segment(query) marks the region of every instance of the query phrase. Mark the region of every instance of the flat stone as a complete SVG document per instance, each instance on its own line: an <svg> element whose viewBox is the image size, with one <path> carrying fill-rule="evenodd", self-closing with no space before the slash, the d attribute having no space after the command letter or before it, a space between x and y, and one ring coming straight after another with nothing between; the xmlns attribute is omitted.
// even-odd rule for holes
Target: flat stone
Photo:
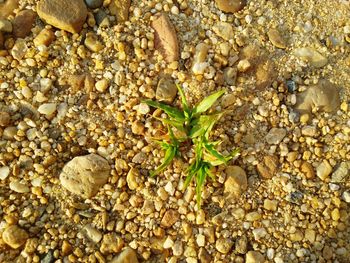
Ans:
<svg viewBox="0 0 350 263"><path fill-rule="evenodd" d="M322 180L323 180L327 179L332 172L333 168L332 167L327 160L323 160L323 162L319 164L317 168L316 169L316 173L318 177Z"/></svg>
<svg viewBox="0 0 350 263"><path fill-rule="evenodd" d="M159 13L154 16L154 18L151 24L152 27L155 31L155 48L161 53L164 58L166 62L170 63L176 61L178 61L179 57L179 45L177 35L174 27L168 16L164 13Z"/></svg>
<svg viewBox="0 0 350 263"><path fill-rule="evenodd" d="M249 251L246 255L246 259L245 263L263 263L265 262L265 258L260 252L256 251Z"/></svg>
<svg viewBox="0 0 350 263"><path fill-rule="evenodd" d="M109 263L137 263L139 262L137 258L137 256L134 250L129 247L126 247L121 253L112 259Z"/></svg>
<svg viewBox="0 0 350 263"><path fill-rule="evenodd" d="M312 48L308 47L301 47L303 48L298 48L294 50L294 55L300 58L305 60L312 66L316 68L320 68L324 66L328 63L328 59L322 55L316 50Z"/></svg>
<svg viewBox="0 0 350 263"><path fill-rule="evenodd" d="M274 46L278 48L284 49L286 48L286 44L284 39L282 37L280 32L276 29L270 29L267 34L268 34L269 39Z"/></svg>
<svg viewBox="0 0 350 263"><path fill-rule="evenodd" d="M159 80L156 91L156 98L158 101L162 101L168 103L172 103L174 100L177 94L177 90L178 91L175 83L171 77L170 76L167 76L163 77Z"/></svg>
<svg viewBox="0 0 350 263"><path fill-rule="evenodd" d="M216 3L218 8L222 11L228 13L234 13L239 11L244 8L244 7L246 4L246 0L215 0Z"/></svg>
<svg viewBox="0 0 350 263"><path fill-rule="evenodd" d="M90 154L88 155L76 157L67 163L64 167L60 175L60 181L63 187L65 187L67 190L84 198L90 198L96 195L100 187L104 185L107 181L110 173L110 167L107 161L103 158L98 155L94 154Z"/></svg>
<svg viewBox="0 0 350 263"><path fill-rule="evenodd" d="M112 0L111 4L109 5L109 9L112 15L116 15L117 21L119 23L121 23L129 20L129 9L131 4L131 0Z"/></svg>
<svg viewBox="0 0 350 263"><path fill-rule="evenodd" d="M87 9L84 0L77 0L73 1L67 0L41 0L37 5L37 12L40 18L49 24L60 29L67 31L71 33L79 33L82 28L87 16Z"/></svg>
<svg viewBox="0 0 350 263"><path fill-rule="evenodd" d="M314 108L315 109L321 112L334 112L338 110L340 106L339 89L333 84L327 80L320 80L317 84L309 87L304 91L297 95L297 102L295 108L300 114L306 113L311 114Z"/></svg>
<svg viewBox="0 0 350 263"><path fill-rule="evenodd" d="M5 243L11 247L11 248L16 249L20 247L25 244L26 241L29 237L28 233L23 229L19 227L16 225L11 225L6 228L2 234L2 238Z"/></svg>
<svg viewBox="0 0 350 263"><path fill-rule="evenodd" d="M238 197L245 191L246 191L248 185L247 180L247 176L245 172L241 167L237 166L228 166L225 170L226 175L227 177L224 186L224 193L227 193L229 196Z"/></svg>
<svg viewBox="0 0 350 263"><path fill-rule="evenodd" d="M170 209L166 211L161 221L161 226L166 227L164 228L169 228L178 221L179 217L179 213L176 211L172 209Z"/></svg>
<svg viewBox="0 0 350 263"><path fill-rule="evenodd" d="M349 176L350 174L349 175L350 166L350 162L341 162L340 164L332 174L331 178L331 182L334 183L338 183L345 182Z"/></svg>
<svg viewBox="0 0 350 263"><path fill-rule="evenodd" d="M267 137L265 137L268 144L279 144L283 139L286 136L287 132L285 129L281 128L272 128L266 136Z"/></svg>
<svg viewBox="0 0 350 263"><path fill-rule="evenodd" d="M264 157L263 162L260 162L257 166L257 170L261 177L268 179L272 178L276 173L278 169L279 163L279 161L277 157L275 156L270 156L270 155Z"/></svg>
<svg viewBox="0 0 350 263"><path fill-rule="evenodd" d="M13 21L13 32L15 37L20 38L24 38L29 35L36 19L37 15L34 11L30 10L21 10L16 16Z"/></svg>

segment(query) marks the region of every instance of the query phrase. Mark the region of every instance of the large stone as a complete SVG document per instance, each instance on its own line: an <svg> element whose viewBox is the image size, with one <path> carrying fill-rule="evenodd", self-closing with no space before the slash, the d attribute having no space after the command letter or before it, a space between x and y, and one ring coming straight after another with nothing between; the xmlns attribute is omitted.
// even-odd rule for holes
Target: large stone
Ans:
<svg viewBox="0 0 350 263"><path fill-rule="evenodd" d="M287 131L283 128L272 128L266 136L266 140L268 144L278 144L283 140L287 133Z"/></svg>
<svg viewBox="0 0 350 263"><path fill-rule="evenodd" d="M172 209L171 209L167 211L166 211L161 221L161 226L166 227L164 228L168 228L170 227L177 222L179 217L179 213L176 211Z"/></svg>
<svg viewBox="0 0 350 263"><path fill-rule="evenodd" d="M278 171L279 161L277 157L275 156L265 156L263 160L263 162L258 163L257 168L257 170L261 177L268 179L272 178L277 172Z"/></svg>
<svg viewBox="0 0 350 263"><path fill-rule="evenodd" d="M163 101L167 103L172 103L175 98L177 93L177 89L176 85L169 75L165 77L161 78L158 83L158 85L156 91L156 99L159 101Z"/></svg>
<svg viewBox="0 0 350 263"><path fill-rule="evenodd" d="M247 177L245 172L241 167L237 166L228 166L225 171L227 178L224 185L224 192L228 194L229 196L238 197L246 190L248 185L247 181Z"/></svg>
<svg viewBox="0 0 350 263"><path fill-rule="evenodd" d="M334 112L338 110L340 106L339 89L333 84L327 80L320 80L317 85L311 86L301 93L297 95L297 103L295 108L298 112L302 114L307 113L311 113L313 109L323 112Z"/></svg>
<svg viewBox="0 0 350 263"><path fill-rule="evenodd" d="M310 65L316 68L320 68L324 66L328 63L328 59L319 53L319 52L312 48L308 47L301 47L303 48L298 48L294 50L294 55L302 59L307 61Z"/></svg>
<svg viewBox="0 0 350 263"><path fill-rule="evenodd" d="M19 227L16 225L12 225L8 227L7 227L2 234L2 238L5 243L11 247L11 248L16 249L24 245L29 236L27 232L23 229Z"/></svg>
<svg viewBox="0 0 350 263"><path fill-rule="evenodd" d="M160 13L155 15L153 20L151 24L153 29L155 30L155 47L163 56L166 62L170 63L179 59L179 46L177 37L175 29L168 16L164 13Z"/></svg>
<svg viewBox="0 0 350 263"><path fill-rule="evenodd" d="M123 22L128 21L129 17L129 10L131 3L131 1L129 0L112 0L112 1L109 6L109 9L112 15L116 15L117 21L118 23L122 23Z"/></svg>
<svg viewBox="0 0 350 263"><path fill-rule="evenodd" d="M129 247L126 247L121 253L112 259L109 263L137 263L139 262L137 258L137 256L134 250Z"/></svg>
<svg viewBox="0 0 350 263"><path fill-rule="evenodd" d="M19 38L23 38L27 36L31 33L31 30L35 21L36 17L37 16L35 12L31 10L23 10L18 13L15 18L13 22L13 32L15 37Z"/></svg>
<svg viewBox="0 0 350 263"><path fill-rule="evenodd" d="M60 175L60 181L63 187L64 187L71 192L80 196L84 198L90 198L96 195L100 187L104 185L107 181L110 173L110 167L107 161L103 158L98 155L94 154L88 154L90 155L76 157L66 164L63 169Z"/></svg>
<svg viewBox="0 0 350 263"><path fill-rule="evenodd" d="M221 11L229 13L234 13L239 11L244 8L244 7L246 4L246 0L215 0L217 6Z"/></svg>
<svg viewBox="0 0 350 263"><path fill-rule="evenodd" d="M82 28L87 16L87 9L84 0L76 0L72 1L68 0L41 0L37 5L37 12L40 18L49 24L60 29L73 33L79 33Z"/></svg>
<svg viewBox="0 0 350 263"><path fill-rule="evenodd" d="M344 182L346 181L350 174L350 162L341 162L340 164L332 174L331 178L331 182L335 183L339 183Z"/></svg>

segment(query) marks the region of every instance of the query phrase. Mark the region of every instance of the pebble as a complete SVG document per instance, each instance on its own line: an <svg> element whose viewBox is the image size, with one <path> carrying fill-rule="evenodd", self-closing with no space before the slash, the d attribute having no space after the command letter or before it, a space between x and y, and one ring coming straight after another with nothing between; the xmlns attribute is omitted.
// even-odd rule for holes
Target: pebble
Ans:
<svg viewBox="0 0 350 263"><path fill-rule="evenodd" d="M233 39L234 35L233 27L230 23L224 22L217 22L212 28L215 33L219 36L225 40L230 41L228 40Z"/></svg>
<svg viewBox="0 0 350 263"><path fill-rule="evenodd" d="M61 249L63 256L66 256L70 254L73 248L71 244L66 240L65 239L62 243Z"/></svg>
<svg viewBox="0 0 350 263"><path fill-rule="evenodd" d="M137 256L135 252L132 248L128 247L127 247L123 249L121 253L113 258L109 263L137 263L139 262L137 258Z"/></svg>
<svg viewBox="0 0 350 263"><path fill-rule="evenodd" d="M205 71L209 65L206 61L209 48L209 47L207 44L203 43L199 43L196 47L194 56L192 68L192 72L196 75L200 75L204 74Z"/></svg>
<svg viewBox="0 0 350 263"><path fill-rule="evenodd" d="M178 89L177 89L176 85L170 76L165 76L161 78L160 79L157 86L156 93L156 98L159 102L160 101L168 103L172 103L174 100L177 94Z"/></svg>
<svg viewBox="0 0 350 263"><path fill-rule="evenodd" d="M342 196L343 200L347 203L350 203L350 191L348 190L347 190L343 192Z"/></svg>
<svg viewBox="0 0 350 263"><path fill-rule="evenodd" d="M2 240L9 246L14 249L16 249L20 247L25 244L25 243L29 237L28 233L23 229L19 227L16 225L13 225L9 226L3 231L2 236Z"/></svg>
<svg viewBox="0 0 350 263"><path fill-rule="evenodd" d="M0 168L0 180L4 180L9 176L10 172L10 168L8 166L4 166Z"/></svg>
<svg viewBox="0 0 350 263"><path fill-rule="evenodd" d="M253 211L254 212L250 212L245 215L246 220L250 222L257 221L261 219L261 214L259 212Z"/></svg>
<svg viewBox="0 0 350 263"><path fill-rule="evenodd" d="M28 50L28 47L25 40L23 39L17 39L14 46L13 47L11 51L11 56L12 54L13 58L19 61L23 60L22 59L25 55Z"/></svg>
<svg viewBox="0 0 350 263"><path fill-rule="evenodd" d="M109 233L104 235L102 240L100 250L103 254L107 255L113 253L117 253L121 251L124 245L124 242L122 238L115 233Z"/></svg>
<svg viewBox="0 0 350 263"><path fill-rule="evenodd" d="M166 227L164 228L169 228L175 224L178 220L179 218L179 214L176 210L170 209L166 211L161 221L161 226Z"/></svg>
<svg viewBox="0 0 350 263"><path fill-rule="evenodd" d="M275 156L267 155L269 156L264 156L263 162L258 163L257 168L257 170L260 176L266 179L269 179L273 177L277 173L279 165L279 161L277 157Z"/></svg>
<svg viewBox="0 0 350 263"><path fill-rule="evenodd" d="M12 181L11 183L10 181L9 188L13 191L19 193L29 193L30 191L29 187L26 184L18 182L19 181Z"/></svg>
<svg viewBox="0 0 350 263"><path fill-rule="evenodd" d="M240 254L245 254L247 253L248 245L248 239L246 235L241 235L243 236L238 237L235 242L235 251Z"/></svg>
<svg viewBox="0 0 350 263"><path fill-rule="evenodd" d="M340 102L339 91L337 87L328 80L320 80L317 84L309 87L304 91L297 95L297 103L294 108L301 114L306 113L310 114L314 108L321 112L334 112L338 110L340 106Z"/></svg>
<svg viewBox="0 0 350 263"><path fill-rule="evenodd" d="M85 2L88 8L95 9L101 7L103 3L103 0L85 0Z"/></svg>
<svg viewBox="0 0 350 263"><path fill-rule="evenodd" d="M101 93L106 91L108 89L109 85L109 81L107 79L104 79L100 80L95 83L95 87L97 91L101 92Z"/></svg>
<svg viewBox="0 0 350 263"><path fill-rule="evenodd" d="M196 237L196 242L199 247L204 247L205 245L205 236L202 234L198 234Z"/></svg>
<svg viewBox="0 0 350 263"><path fill-rule="evenodd" d="M201 263L209 263L213 262L212 259L211 255L210 255L206 249L202 247L203 248L199 248L199 250L198 257Z"/></svg>
<svg viewBox="0 0 350 263"><path fill-rule="evenodd" d="M37 15L34 11L30 10L21 10L16 16L13 21L13 32L15 37L18 38L24 38L29 35L36 19Z"/></svg>
<svg viewBox="0 0 350 263"><path fill-rule="evenodd" d="M126 178L127 184L130 190L136 190L139 186L139 181L140 173L138 169L133 167L129 170L129 171Z"/></svg>
<svg viewBox="0 0 350 263"><path fill-rule="evenodd" d="M264 208L267 210L272 211L276 211L277 209L278 203L279 202L275 200L265 199L264 202Z"/></svg>
<svg viewBox="0 0 350 263"><path fill-rule="evenodd" d="M248 253L246 255L246 259L245 263L263 263L265 262L265 258L260 252L256 251L248 251Z"/></svg>
<svg viewBox="0 0 350 263"><path fill-rule="evenodd" d="M88 155L75 157L64 166L62 171L60 175L60 179L61 185L69 191L80 196L84 198L90 198L96 195L100 188L102 186L107 182L110 172L110 167L107 161L103 158L98 155L94 154L90 154Z"/></svg>
<svg viewBox="0 0 350 263"><path fill-rule="evenodd" d="M266 136L265 138L268 144L278 144L283 140L287 133L287 131L283 128L272 128Z"/></svg>
<svg viewBox="0 0 350 263"><path fill-rule="evenodd" d="M307 125L303 127L301 131L302 135L310 137L315 137L317 134L317 130L315 126Z"/></svg>
<svg viewBox="0 0 350 263"><path fill-rule="evenodd" d="M43 46L41 45L48 46L54 41L55 37L55 36L52 30L44 28L45 29L41 30L39 34L34 38L33 42L36 47Z"/></svg>
<svg viewBox="0 0 350 263"><path fill-rule="evenodd" d="M258 240L266 236L267 234L267 232L265 228L256 228L258 229L254 229L252 232L254 236L255 240Z"/></svg>
<svg viewBox="0 0 350 263"><path fill-rule="evenodd" d="M1 32L10 33L13 31L13 27L11 21L10 21L6 19L0 19L0 30Z"/></svg>
<svg viewBox="0 0 350 263"><path fill-rule="evenodd" d="M251 64L248 59L242 59L244 60L240 60L237 65L237 68L239 72L244 72L248 71L251 67Z"/></svg>
<svg viewBox="0 0 350 263"><path fill-rule="evenodd" d="M87 16L87 9L84 0L77 0L73 1L67 0L44 0L37 3L37 12L40 18L49 24L60 29L67 31L71 33L79 33L82 28Z"/></svg>
<svg viewBox="0 0 350 263"><path fill-rule="evenodd" d="M231 239L227 238L224 238L222 237L216 240L215 246L216 250L223 254L225 254L229 253L233 245L233 243Z"/></svg>
<svg viewBox="0 0 350 263"><path fill-rule="evenodd" d="M315 170L313 166L308 162L304 161L301 166L301 170L305 175L307 179L311 179L315 178Z"/></svg>
<svg viewBox="0 0 350 263"><path fill-rule="evenodd" d="M112 15L116 15L117 21L118 23L122 23L123 22L128 21L129 17L129 9L131 4L131 0L111 0L111 4L109 5L109 9Z"/></svg>
<svg viewBox="0 0 350 263"><path fill-rule="evenodd" d="M101 232L97 229L90 225L86 225L82 230L85 235L92 241L95 243L97 243L101 241L102 237L103 237Z"/></svg>
<svg viewBox="0 0 350 263"><path fill-rule="evenodd" d="M234 197L238 197L243 193L245 192L248 186L247 177L246 173L241 167L237 166L228 166L225 170L226 176L226 180L224 184L224 193L228 194L230 196Z"/></svg>
<svg viewBox="0 0 350 263"><path fill-rule="evenodd" d="M86 38L85 39L84 44L87 48L93 52L97 53L103 49L104 47L100 41L98 39L97 35L91 32L90 32L86 34Z"/></svg>
<svg viewBox="0 0 350 263"><path fill-rule="evenodd" d="M327 160L323 160L323 162L318 165L316 169L316 174L320 179L324 181L326 179L327 179L332 172L333 168L332 167Z"/></svg>
<svg viewBox="0 0 350 263"><path fill-rule="evenodd" d="M170 63L179 60L179 45L175 29L168 16L164 13L160 13L155 15L153 20L151 24L152 27L155 31L155 48L161 53L164 58L166 62Z"/></svg>
<svg viewBox="0 0 350 263"><path fill-rule="evenodd" d="M345 182L349 176L350 164L350 162L341 162L340 164L332 174L331 178L331 182L336 183L338 183Z"/></svg>
<svg viewBox="0 0 350 263"><path fill-rule="evenodd" d="M0 111L0 126L5 127L9 125L11 120L10 114L6 112Z"/></svg>
<svg viewBox="0 0 350 263"><path fill-rule="evenodd" d="M286 44L284 39L282 37L280 33L277 29L270 29L267 34L268 34L269 39L273 45L277 47L278 48L284 49L286 48Z"/></svg>
<svg viewBox="0 0 350 263"><path fill-rule="evenodd" d="M177 257L180 257L183 253L184 252L183 249L183 242L179 240L177 240L172 247L173 255Z"/></svg>
<svg viewBox="0 0 350 263"><path fill-rule="evenodd" d="M164 249L172 248L174 244L174 242L169 235L165 240L163 246Z"/></svg>
<svg viewBox="0 0 350 263"><path fill-rule="evenodd" d="M222 11L228 13L235 13L243 9L246 4L246 0L215 0L216 3L218 8Z"/></svg>
<svg viewBox="0 0 350 263"><path fill-rule="evenodd" d="M328 62L328 59L319 53L319 52L312 48L308 47L301 47L303 48L298 48L294 50L294 55L303 59L310 63L310 65L316 68L320 68L325 66Z"/></svg>
<svg viewBox="0 0 350 263"><path fill-rule="evenodd" d="M227 84L232 86L236 84L237 74L237 70L235 68L231 67L227 67L226 69L225 67L223 74L224 72L224 79L226 83Z"/></svg>
<svg viewBox="0 0 350 263"><path fill-rule="evenodd" d="M38 109L38 112L45 115L50 116L54 113L55 113L55 112L57 108L57 104L55 103L47 103L40 105Z"/></svg>

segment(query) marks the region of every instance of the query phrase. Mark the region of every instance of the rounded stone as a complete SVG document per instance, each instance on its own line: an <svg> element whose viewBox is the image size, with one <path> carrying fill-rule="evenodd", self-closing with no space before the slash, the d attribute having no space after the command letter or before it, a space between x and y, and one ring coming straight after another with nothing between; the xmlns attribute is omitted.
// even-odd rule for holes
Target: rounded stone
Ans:
<svg viewBox="0 0 350 263"><path fill-rule="evenodd" d="M101 7L103 3L103 0L85 0L85 2L87 6L88 7L92 9L95 9Z"/></svg>

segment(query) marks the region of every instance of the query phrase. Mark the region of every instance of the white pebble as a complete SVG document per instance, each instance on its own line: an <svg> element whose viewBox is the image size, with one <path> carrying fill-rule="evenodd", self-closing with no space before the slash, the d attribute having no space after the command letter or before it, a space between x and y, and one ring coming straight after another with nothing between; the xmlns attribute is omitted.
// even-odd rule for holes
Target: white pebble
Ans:
<svg viewBox="0 0 350 263"><path fill-rule="evenodd" d="M57 107L56 103L46 103L39 106L38 111L40 113L46 115L51 115L55 112Z"/></svg>
<svg viewBox="0 0 350 263"><path fill-rule="evenodd" d="M165 185L164 190L165 188L166 192L168 192L170 196L173 196L175 192L175 189L170 181Z"/></svg>
<svg viewBox="0 0 350 263"><path fill-rule="evenodd" d="M198 234L196 238L196 242L199 247L204 247L205 245L205 236L202 234Z"/></svg>
<svg viewBox="0 0 350 263"><path fill-rule="evenodd" d="M0 170L0 180L3 180L7 178L10 173L10 170L8 166L3 166L5 167L1 167Z"/></svg>
<svg viewBox="0 0 350 263"><path fill-rule="evenodd" d="M30 190L28 186L24 184L17 181L12 181L14 182L10 182L9 187L12 190L18 193L28 193Z"/></svg>
<svg viewBox="0 0 350 263"><path fill-rule="evenodd" d="M350 191L349 190L345 190L347 191L344 191L342 196L344 200L346 203L350 203Z"/></svg>
<svg viewBox="0 0 350 263"><path fill-rule="evenodd" d="M163 245L163 248L166 249L173 247L174 243L174 241L168 236Z"/></svg>

